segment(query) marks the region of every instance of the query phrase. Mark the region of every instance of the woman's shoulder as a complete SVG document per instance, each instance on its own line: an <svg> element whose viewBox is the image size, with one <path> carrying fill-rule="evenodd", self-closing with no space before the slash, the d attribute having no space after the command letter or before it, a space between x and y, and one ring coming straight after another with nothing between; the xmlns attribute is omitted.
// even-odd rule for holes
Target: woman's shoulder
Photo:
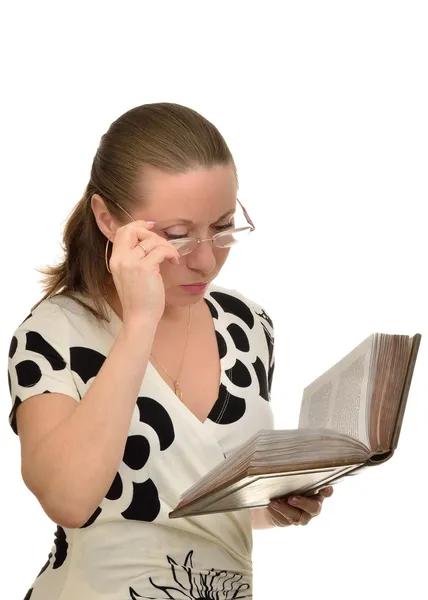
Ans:
<svg viewBox="0 0 428 600"><path fill-rule="evenodd" d="M268 329L270 334L273 335L273 322L267 310L255 300L251 299L241 292L235 289L222 287L217 285L210 285L205 299L213 303L215 308L220 307L225 313L231 313L240 318L252 329L255 322L261 322L264 327Z"/></svg>
<svg viewBox="0 0 428 600"><path fill-rule="evenodd" d="M17 331L22 330L33 330L38 331L44 329L48 329L52 334L57 330L62 330L74 322L83 320L87 321L91 316L90 312L77 300L70 296L60 294L51 298L45 299L38 303L16 329Z"/></svg>

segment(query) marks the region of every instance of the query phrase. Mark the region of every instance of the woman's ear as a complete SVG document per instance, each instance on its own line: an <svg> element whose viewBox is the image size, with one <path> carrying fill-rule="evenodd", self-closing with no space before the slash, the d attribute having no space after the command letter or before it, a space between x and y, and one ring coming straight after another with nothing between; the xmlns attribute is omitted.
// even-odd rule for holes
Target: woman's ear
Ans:
<svg viewBox="0 0 428 600"><path fill-rule="evenodd" d="M113 240L115 233L119 226L111 214L106 205L102 197L98 194L93 194L91 198L91 207L95 217L98 226L101 231L109 240Z"/></svg>

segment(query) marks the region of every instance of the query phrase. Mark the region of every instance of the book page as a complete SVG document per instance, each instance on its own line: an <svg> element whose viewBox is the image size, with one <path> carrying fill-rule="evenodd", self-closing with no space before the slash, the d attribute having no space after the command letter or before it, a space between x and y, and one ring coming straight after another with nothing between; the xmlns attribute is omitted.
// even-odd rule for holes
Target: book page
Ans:
<svg viewBox="0 0 428 600"><path fill-rule="evenodd" d="M372 366L372 350L374 337L372 335L329 370L304 389L299 421L299 428L325 428L338 431L359 440L369 447L369 427L368 414L371 391L369 383Z"/></svg>

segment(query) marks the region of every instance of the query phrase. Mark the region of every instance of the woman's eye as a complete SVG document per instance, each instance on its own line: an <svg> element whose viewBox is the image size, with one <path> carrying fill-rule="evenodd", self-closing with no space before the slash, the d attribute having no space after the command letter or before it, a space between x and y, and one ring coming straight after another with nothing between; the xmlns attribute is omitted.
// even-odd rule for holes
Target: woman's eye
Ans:
<svg viewBox="0 0 428 600"><path fill-rule="evenodd" d="M187 233L183 234L178 234L170 233L165 231L164 234L168 240L176 240L191 237L191 234ZM235 227L234 223L229 222L224 224L212 226L212 230L213 229L217 232L221 232Z"/></svg>
<svg viewBox="0 0 428 600"><path fill-rule="evenodd" d="M234 228L234 224L232 223L226 223L226 224L215 226L214 227L215 230L219 231L223 231L229 229Z"/></svg>
<svg viewBox="0 0 428 600"><path fill-rule="evenodd" d="M167 238L168 239L172 240L181 239L189 237L188 234L172 234L165 232L164 233Z"/></svg>

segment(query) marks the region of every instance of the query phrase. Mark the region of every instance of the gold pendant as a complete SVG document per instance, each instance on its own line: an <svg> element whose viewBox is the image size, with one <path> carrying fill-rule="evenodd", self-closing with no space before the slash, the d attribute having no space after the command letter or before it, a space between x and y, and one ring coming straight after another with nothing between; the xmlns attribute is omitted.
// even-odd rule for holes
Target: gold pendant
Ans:
<svg viewBox="0 0 428 600"><path fill-rule="evenodd" d="M179 384L179 383L180 382L176 381L174 383L174 392L179 399L181 402L183 397Z"/></svg>

